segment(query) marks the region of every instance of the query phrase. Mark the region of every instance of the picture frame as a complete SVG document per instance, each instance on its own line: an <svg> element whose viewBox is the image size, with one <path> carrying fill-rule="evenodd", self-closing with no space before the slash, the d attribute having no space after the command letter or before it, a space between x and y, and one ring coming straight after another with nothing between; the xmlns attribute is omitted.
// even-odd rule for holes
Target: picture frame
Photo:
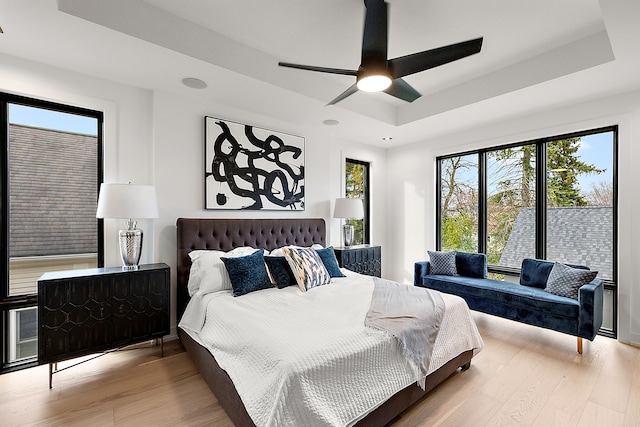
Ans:
<svg viewBox="0 0 640 427"><path fill-rule="evenodd" d="M305 210L305 162L304 151L305 141L302 137L205 115L205 210L280 210L301 211Z"/></svg>

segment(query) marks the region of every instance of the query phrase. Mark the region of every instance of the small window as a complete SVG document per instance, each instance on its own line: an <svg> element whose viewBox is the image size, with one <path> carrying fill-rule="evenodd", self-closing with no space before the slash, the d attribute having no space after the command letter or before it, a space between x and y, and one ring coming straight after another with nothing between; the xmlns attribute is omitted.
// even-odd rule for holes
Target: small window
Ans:
<svg viewBox="0 0 640 427"><path fill-rule="evenodd" d="M16 362L30 358L37 354L37 347L38 343L37 336L37 311L36 307L29 307L13 310L9 310L9 323L8 321L9 340L8 351L9 349L8 362L11 363Z"/></svg>

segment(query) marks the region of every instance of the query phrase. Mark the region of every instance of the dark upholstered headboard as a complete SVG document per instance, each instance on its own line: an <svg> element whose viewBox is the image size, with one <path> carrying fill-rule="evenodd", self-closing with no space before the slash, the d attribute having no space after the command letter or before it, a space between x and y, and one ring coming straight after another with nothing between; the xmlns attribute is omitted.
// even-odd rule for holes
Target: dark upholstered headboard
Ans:
<svg viewBox="0 0 640 427"><path fill-rule="evenodd" d="M228 251L236 247L248 246L270 250L287 245L310 246L315 243L326 246L326 226L323 218L277 219L224 219L202 218L178 218L177 224L177 314L180 318L189 299L187 285L191 262L188 254L193 250L217 250Z"/></svg>

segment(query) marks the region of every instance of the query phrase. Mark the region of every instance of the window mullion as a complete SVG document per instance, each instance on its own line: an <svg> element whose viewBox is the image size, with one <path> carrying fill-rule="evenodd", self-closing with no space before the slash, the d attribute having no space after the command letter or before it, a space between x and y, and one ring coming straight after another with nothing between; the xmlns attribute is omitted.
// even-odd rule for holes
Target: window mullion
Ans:
<svg viewBox="0 0 640 427"><path fill-rule="evenodd" d="M435 193L436 201L436 225L435 236L436 240L435 249L438 251L442 250L442 211L441 207L442 195L442 159L438 158L436 161L436 195Z"/></svg>
<svg viewBox="0 0 640 427"><path fill-rule="evenodd" d="M8 210L9 193L8 152L9 148L8 143L8 102L3 96L0 100L0 149L3 153L0 157L0 208L3 213L0 220L0 247L0 257L2 264L2 286L0 286L0 300L3 301L9 296L9 269L8 265L9 261L8 238L9 234L9 216L4 213Z"/></svg>
<svg viewBox="0 0 640 427"><path fill-rule="evenodd" d="M536 145L536 219L535 228L536 232L535 255L537 259L546 259L547 213L547 143L539 140Z"/></svg>
<svg viewBox="0 0 640 427"><path fill-rule="evenodd" d="M485 150L478 153L478 253L487 253L487 232L488 228L487 221L487 171L487 154Z"/></svg>

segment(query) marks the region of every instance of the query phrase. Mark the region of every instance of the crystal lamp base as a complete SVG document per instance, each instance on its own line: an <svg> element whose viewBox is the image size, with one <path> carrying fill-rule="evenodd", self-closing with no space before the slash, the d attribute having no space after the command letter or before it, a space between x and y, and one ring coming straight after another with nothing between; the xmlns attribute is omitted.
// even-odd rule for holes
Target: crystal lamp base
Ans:
<svg viewBox="0 0 640 427"><path fill-rule="evenodd" d="M136 228L136 221L131 221L128 223L129 227L127 230L120 230L119 235L120 252L123 264L123 270L137 270L139 267L139 261L141 256L141 252L143 239L143 234L142 230Z"/></svg>

